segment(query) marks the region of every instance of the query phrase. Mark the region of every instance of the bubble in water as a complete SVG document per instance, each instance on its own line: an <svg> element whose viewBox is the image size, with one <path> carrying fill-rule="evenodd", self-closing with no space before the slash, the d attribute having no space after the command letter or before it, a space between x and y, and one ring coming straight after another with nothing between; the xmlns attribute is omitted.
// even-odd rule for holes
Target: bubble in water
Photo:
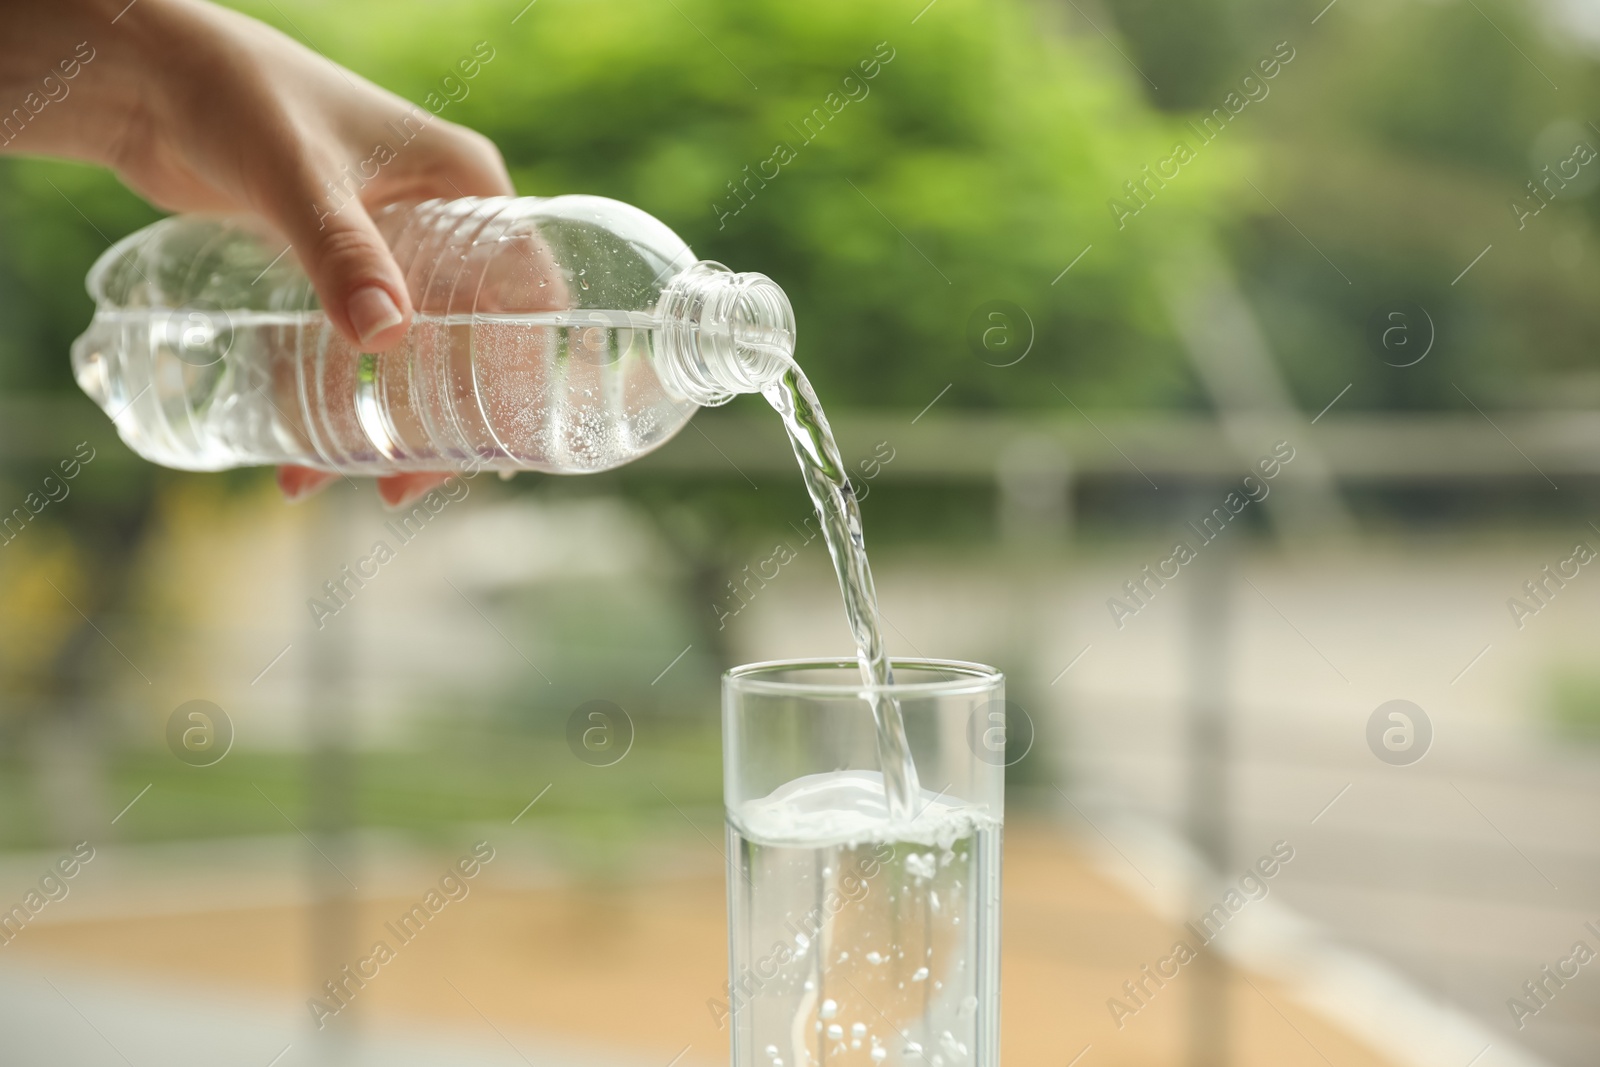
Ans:
<svg viewBox="0 0 1600 1067"><path fill-rule="evenodd" d="M806 979L802 987L805 992L813 992L815 989L815 982L811 979Z"/></svg>
<svg viewBox="0 0 1600 1067"><path fill-rule="evenodd" d="M844 1033L843 1028L839 1023L833 1023L828 1026L826 1031L827 1035L831 1040L842 1041Z"/></svg>
<svg viewBox="0 0 1600 1067"><path fill-rule="evenodd" d="M936 874L936 866L934 854L930 852L923 854L911 853L906 858L906 870L915 877L921 879L930 879Z"/></svg>
<svg viewBox="0 0 1600 1067"><path fill-rule="evenodd" d="M876 1063L881 1063L887 1058L887 1049L881 1046L874 1046L869 1053L871 1059Z"/></svg>
<svg viewBox="0 0 1600 1067"><path fill-rule="evenodd" d="M922 1047L920 1043L913 1041L907 1041L904 1049L905 1055L921 1055L922 1051Z"/></svg>
<svg viewBox="0 0 1600 1067"><path fill-rule="evenodd" d="M819 1011L820 1018L824 1020L831 1020L836 1016L838 1007L836 1000L829 998L823 1001Z"/></svg>
<svg viewBox="0 0 1600 1067"><path fill-rule="evenodd" d="M960 1006L962 1013L971 1013L975 1011L978 1005L978 999L973 995L969 995L962 1000Z"/></svg>
<svg viewBox="0 0 1600 1067"><path fill-rule="evenodd" d="M867 1033L867 1028L865 1024L861 1022L852 1023L851 1032L853 1038L858 1039L864 1038Z"/></svg>
<svg viewBox="0 0 1600 1067"><path fill-rule="evenodd" d="M929 974L929 969L925 966L915 971L911 979L914 983L926 980Z"/></svg>
<svg viewBox="0 0 1600 1067"><path fill-rule="evenodd" d="M769 1044L766 1048L765 1052L769 1059L777 1059L779 1055L779 1049L774 1045Z"/></svg>
<svg viewBox="0 0 1600 1067"><path fill-rule="evenodd" d="M865 957L869 963L876 965L884 962L885 957L878 951L874 950L868 952Z"/></svg>
<svg viewBox="0 0 1600 1067"><path fill-rule="evenodd" d="M968 1051L966 1045L959 1041L950 1030L946 1030L941 1034L940 1043L942 1050L953 1059L961 1060L966 1058Z"/></svg>
<svg viewBox="0 0 1600 1067"><path fill-rule="evenodd" d="M831 877L833 873L833 869L830 867L824 866L821 873L823 877Z"/></svg>

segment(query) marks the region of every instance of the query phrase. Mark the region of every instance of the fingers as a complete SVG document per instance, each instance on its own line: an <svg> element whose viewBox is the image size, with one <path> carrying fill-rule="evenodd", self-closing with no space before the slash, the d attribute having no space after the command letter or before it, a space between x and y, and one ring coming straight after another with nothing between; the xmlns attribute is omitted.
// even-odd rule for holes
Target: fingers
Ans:
<svg viewBox="0 0 1600 1067"><path fill-rule="evenodd" d="M473 130L435 119L415 140L397 151L394 159L362 193L369 206L397 200L439 197L450 199L471 196L515 196L515 189L500 153L492 141Z"/></svg>
<svg viewBox="0 0 1600 1067"><path fill-rule="evenodd" d="M362 351L382 351L397 342L405 333L412 311L404 279L389 250L360 200L351 197L332 204L322 188L310 176L296 181L269 201L268 217L287 235L318 296L330 323Z"/></svg>
<svg viewBox="0 0 1600 1067"><path fill-rule="evenodd" d="M501 154L491 140L475 131L451 124L441 131L444 136L443 155L433 163L457 196L515 196L515 189Z"/></svg>
<svg viewBox="0 0 1600 1067"><path fill-rule="evenodd" d="M411 472L382 477L377 481L380 498L387 508L397 510L410 505L453 476L453 471L436 472ZM282 466L277 469L277 485L288 502L297 502L313 496L339 478L338 474L297 466Z"/></svg>
<svg viewBox="0 0 1600 1067"><path fill-rule="evenodd" d="M439 472L407 473L378 478L378 489L380 498L387 507L398 510L414 502L454 475L452 471Z"/></svg>
<svg viewBox="0 0 1600 1067"><path fill-rule="evenodd" d="M285 499L292 503L303 500L317 493L338 478L337 474L295 466L284 466L277 469L277 483Z"/></svg>
<svg viewBox="0 0 1600 1067"><path fill-rule="evenodd" d="M367 211L389 201L414 198L514 195L515 191L501 155L489 139L463 127L436 120L415 141L398 149L393 160L355 195L329 195L330 184L319 177L319 168L309 166L282 184L284 188L267 197L269 218L288 236L334 327L364 351L384 351L403 337L413 311L402 274Z"/></svg>

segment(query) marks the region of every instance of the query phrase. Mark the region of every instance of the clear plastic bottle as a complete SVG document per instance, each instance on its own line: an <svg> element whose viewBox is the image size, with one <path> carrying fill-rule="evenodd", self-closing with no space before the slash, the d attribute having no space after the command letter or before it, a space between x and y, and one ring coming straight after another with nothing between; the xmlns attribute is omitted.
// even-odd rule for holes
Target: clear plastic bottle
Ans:
<svg viewBox="0 0 1600 1067"><path fill-rule="evenodd" d="M115 419L121 437L140 455L166 466L197 471L285 463L356 474L463 468L581 473L615 468L657 447L679 430L696 409L769 386L793 364L794 316L783 291L767 277L696 260L687 245L660 221L630 205L599 197L573 195L550 198L482 198L392 205L375 217L407 280L416 315L404 341L383 354L364 353L348 344L324 317L308 280L282 242L244 219L193 215L164 219L119 241L93 266L87 285L98 306L92 324L72 347L78 384Z"/></svg>

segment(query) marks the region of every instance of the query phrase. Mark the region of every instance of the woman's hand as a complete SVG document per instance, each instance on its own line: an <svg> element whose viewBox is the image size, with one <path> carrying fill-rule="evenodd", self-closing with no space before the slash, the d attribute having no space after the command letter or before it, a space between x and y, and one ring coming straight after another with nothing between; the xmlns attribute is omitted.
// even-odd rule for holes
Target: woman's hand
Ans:
<svg viewBox="0 0 1600 1067"><path fill-rule="evenodd" d="M405 281L367 212L378 204L401 199L513 194L501 156L490 141L375 86L264 24L232 11L195 0L58 0L49 3L0 0L0 102L21 101L48 77L62 85L61 63L77 64L66 95L44 107L16 134L7 128L0 150L73 158L105 165L148 201L166 210L243 213L263 217L290 242L333 325L362 350L383 351L403 337L413 312ZM379 479L380 495L393 506L415 499L446 475L411 474ZM306 496L338 476L302 468L282 468L278 482L290 499ZM378 145L396 146L371 179ZM398 146L400 128L411 132L411 139Z"/></svg>

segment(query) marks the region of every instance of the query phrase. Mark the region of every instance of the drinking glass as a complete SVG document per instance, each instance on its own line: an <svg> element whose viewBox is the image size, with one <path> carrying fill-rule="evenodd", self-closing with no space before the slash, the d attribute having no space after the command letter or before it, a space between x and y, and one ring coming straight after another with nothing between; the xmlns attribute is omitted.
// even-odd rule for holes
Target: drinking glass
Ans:
<svg viewBox="0 0 1600 1067"><path fill-rule="evenodd" d="M868 689L854 660L809 660L761 663L735 668L723 677L723 726L730 939L730 979L712 1011L731 1029L733 1067L995 1067L998 1062L999 881L1004 783L1004 678L991 667L955 661L911 659L894 661L894 685ZM898 703L919 788L910 819L891 819L885 795L871 697Z"/></svg>

